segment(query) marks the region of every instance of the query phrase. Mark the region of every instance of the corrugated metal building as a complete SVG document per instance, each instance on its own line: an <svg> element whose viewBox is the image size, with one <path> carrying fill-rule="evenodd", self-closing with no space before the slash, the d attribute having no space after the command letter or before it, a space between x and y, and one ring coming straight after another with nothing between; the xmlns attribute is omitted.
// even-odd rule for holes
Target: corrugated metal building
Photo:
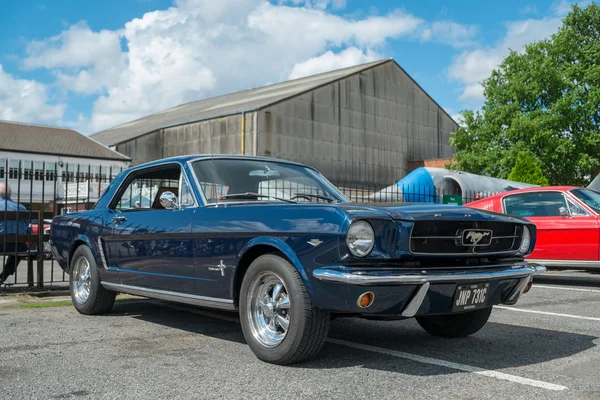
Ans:
<svg viewBox="0 0 600 400"><path fill-rule="evenodd" d="M394 60L388 59L181 105L92 135L92 138L132 158L132 163L136 164L167 157L192 153L237 154L268 156L301 162L316 167L327 177L339 185L365 183L386 186L406 175L408 162L436 158L445 158L453 156L453 149L449 144L449 135L459 127L456 123Z"/></svg>

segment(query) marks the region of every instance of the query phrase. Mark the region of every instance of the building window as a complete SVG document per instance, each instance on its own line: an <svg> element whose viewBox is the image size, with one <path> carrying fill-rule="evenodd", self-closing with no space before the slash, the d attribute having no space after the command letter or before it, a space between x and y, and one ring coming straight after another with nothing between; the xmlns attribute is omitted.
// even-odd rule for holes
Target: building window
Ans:
<svg viewBox="0 0 600 400"><path fill-rule="evenodd" d="M9 179L18 179L19 177L19 168L10 167L9 170Z"/></svg>
<svg viewBox="0 0 600 400"><path fill-rule="evenodd" d="M54 181L55 179L55 171L53 170L48 171L47 169L45 177L47 182L48 181Z"/></svg>

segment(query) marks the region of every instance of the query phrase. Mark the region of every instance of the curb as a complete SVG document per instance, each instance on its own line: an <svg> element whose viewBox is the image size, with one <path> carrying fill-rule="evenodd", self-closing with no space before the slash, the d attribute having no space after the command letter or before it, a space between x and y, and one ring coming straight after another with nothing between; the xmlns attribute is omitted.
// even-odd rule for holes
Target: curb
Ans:
<svg viewBox="0 0 600 400"><path fill-rule="evenodd" d="M580 276L557 274L548 275L544 274L539 275L535 275L533 279L534 283L543 283L559 285L573 285L591 287L600 287L600 276L588 275L584 276Z"/></svg>
<svg viewBox="0 0 600 400"><path fill-rule="evenodd" d="M23 295L27 295L40 298L60 296L67 296L71 294L68 288L62 287L52 288L40 290L34 289L27 287L8 288L4 287L5 288L0 288L0 297L7 297Z"/></svg>

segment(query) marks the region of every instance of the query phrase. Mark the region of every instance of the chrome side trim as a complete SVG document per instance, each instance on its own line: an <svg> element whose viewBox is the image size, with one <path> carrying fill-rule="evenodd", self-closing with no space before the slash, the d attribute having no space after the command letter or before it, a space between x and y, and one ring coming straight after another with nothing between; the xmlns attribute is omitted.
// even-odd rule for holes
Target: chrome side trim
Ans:
<svg viewBox="0 0 600 400"><path fill-rule="evenodd" d="M491 266L488 268L501 267L507 268L499 271L487 271L460 273L421 274L409 274L399 269L392 271L371 271L367 270L353 271L346 271L335 268L320 268L313 271L313 276L317 279L324 281L357 285L375 285L380 284L413 285L431 283L470 282L480 280L525 278L537 274L541 274L547 270L544 266L529 263Z"/></svg>
<svg viewBox="0 0 600 400"><path fill-rule="evenodd" d="M103 242L101 237L98 237L98 240L97 240L102 263L105 270L108 270L108 267L104 252Z"/></svg>
<svg viewBox="0 0 600 400"><path fill-rule="evenodd" d="M563 267L567 268L571 267L588 268L600 268L600 261L571 260L553 260L531 259L527 260L533 263L539 263L545 265L549 267Z"/></svg>
<svg viewBox="0 0 600 400"><path fill-rule="evenodd" d="M200 306L225 310L235 310L236 308L232 300L228 299L207 297L203 296L188 294L167 291L127 285L107 282L102 282L102 286L109 290L151 298L164 300Z"/></svg>
<svg viewBox="0 0 600 400"><path fill-rule="evenodd" d="M422 303L426 296L428 290L430 286L430 282L426 282L420 286L418 290L401 314L404 317L414 317L418 311Z"/></svg>

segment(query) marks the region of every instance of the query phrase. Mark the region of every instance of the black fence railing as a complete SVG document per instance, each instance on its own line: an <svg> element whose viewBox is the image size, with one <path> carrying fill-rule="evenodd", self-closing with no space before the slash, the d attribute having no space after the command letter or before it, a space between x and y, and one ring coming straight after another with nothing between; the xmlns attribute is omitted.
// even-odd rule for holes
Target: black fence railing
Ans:
<svg viewBox="0 0 600 400"><path fill-rule="evenodd" d="M65 284L69 279L52 257L49 244L50 223L54 216L67 213L90 210L111 180L124 168L89 164L66 164L50 162L26 162L0 159L0 259L5 267L0 280L9 285L43 288L48 285ZM449 193L442 188L392 185L384 188L369 184L333 182L350 201L360 203L392 203L396 204L415 203L463 204L495 194L490 192ZM297 184L290 186L279 186L274 182L258 188L266 194L287 198L300 193L310 193L311 189ZM155 196L158 191L142 183L138 187L139 193L129 193L131 205L134 198L144 199ZM322 201L315 197L309 197L306 201Z"/></svg>
<svg viewBox="0 0 600 400"><path fill-rule="evenodd" d="M93 206L103 190L118 173L122 171L123 167L98 164L72 164L60 162L31 161L0 159L0 262L0 281L5 285L12 285L42 288L46 285L68 282L68 278L52 257L49 244L49 232L51 220L54 216L71 212L88 210ZM23 272L23 264L28 267Z"/></svg>

